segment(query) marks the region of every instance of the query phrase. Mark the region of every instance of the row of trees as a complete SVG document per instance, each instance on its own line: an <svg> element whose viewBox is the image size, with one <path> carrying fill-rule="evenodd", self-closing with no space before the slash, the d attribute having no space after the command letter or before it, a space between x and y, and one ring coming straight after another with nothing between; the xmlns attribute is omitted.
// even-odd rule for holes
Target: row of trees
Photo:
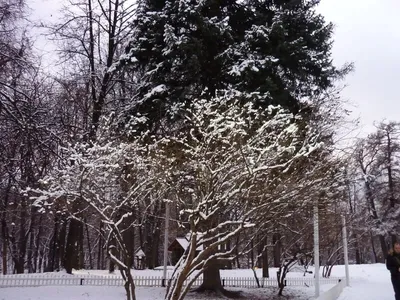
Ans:
<svg viewBox="0 0 400 300"><path fill-rule="evenodd" d="M359 140L355 146L354 153L352 157L352 163L348 169L350 202L349 207L350 211L354 217L354 237L363 236L370 246L365 246L373 250L366 258L364 253L357 252L356 258L358 262L382 262L387 252L391 246L397 239L399 208L399 177L400 131L400 123L384 121L376 125L376 130L366 137Z"/></svg>
<svg viewBox="0 0 400 300"><path fill-rule="evenodd" d="M335 150L338 129L347 116L334 85L351 69L351 64L339 69L331 61L332 26L314 11L318 1L230 1L88 0L67 2L60 23L43 25L57 45L61 60L52 72L40 69L40 58L32 51L29 36L23 26L25 17L23 1L0 0L0 204L2 273L38 272L64 269L69 273L78 268L119 269L126 282L127 299L136 299L131 272L135 251L139 246L146 253L146 265L151 268L160 265L164 218L167 203L172 209L170 242L179 234L190 234L190 245L177 264L165 299L183 299L190 286L182 286L186 278L203 275L204 280L200 290L213 289L229 295L221 286L219 269L248 258L252 267L263 267L263 276L268 276L268 265L278 266L282 293L284 278L292 262L301 261L306 267L312 259L312 207L318 204L321 215L321 252L328 277L332 266L341 259L340 216L346 213L351 225L351 247L354 258L358 263L380 261L388 249L388 242L396 239L398 167L398 123L382 123L374 134L360 141L348 155L339 155ZM364 242L366 235L374 248L372 257Z"/></svg>

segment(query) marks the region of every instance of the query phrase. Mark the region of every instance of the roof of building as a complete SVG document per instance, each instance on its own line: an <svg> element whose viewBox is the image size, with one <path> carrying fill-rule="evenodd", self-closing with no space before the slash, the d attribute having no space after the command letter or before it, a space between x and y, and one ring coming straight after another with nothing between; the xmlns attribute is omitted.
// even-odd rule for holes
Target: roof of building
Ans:
<svg viewBox="0 0 400 300"><path fill-rule="evenodd" d="M146 256L144 252L140 247L135 253L135 257L145 257Z"/></svg>
<svg viewBox="0 0 400 300"><path fill-rule="evenodd" d="M174 241L169 247L169 251L171 249L174 244L174 243L178 243L182 248L184 250L186 250L189 246L189 240L190 236L186 235L186 237L177 237ZM196 250L200 251L204 249L203 245L199 245L196 249Z"/></svg>

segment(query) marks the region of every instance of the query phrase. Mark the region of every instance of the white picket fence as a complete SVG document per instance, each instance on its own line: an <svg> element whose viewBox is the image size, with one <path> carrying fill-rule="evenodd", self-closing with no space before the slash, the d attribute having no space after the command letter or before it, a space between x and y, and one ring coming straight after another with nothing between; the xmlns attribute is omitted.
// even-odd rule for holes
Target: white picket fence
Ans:
<svg viewBox="0 0 400 300"><path fill-rule="evenodd" d="M119 276L112 275L108 276L85 275L67 276L59 276L55 277L51 276L30 276L28 274L24 276L18 275L12 275L0 276L0 287L22 287L45 286L49 286L53 285L64 286L68 285L71 286L83 285L90 286L119 286L123 285L123 279ZM222 285L226 287L257 288L258 286L254 277L222 277ZM141 277L134 277L134 282L137 287L160 287L164 286L164 279L160 276L145 276ZM307 278L301 277L299 278L288 278L284 281L287 286L314 286L314 278ZM274 286L278 286L277 280L274 278L259 278L259 283L261 287ZM341 278L320 278L320 284L335 284L339 282ZM192 286L199 286L202 282L203 278L198 277ZM185 283L187 283L192 279L188 278Z"/></svg>

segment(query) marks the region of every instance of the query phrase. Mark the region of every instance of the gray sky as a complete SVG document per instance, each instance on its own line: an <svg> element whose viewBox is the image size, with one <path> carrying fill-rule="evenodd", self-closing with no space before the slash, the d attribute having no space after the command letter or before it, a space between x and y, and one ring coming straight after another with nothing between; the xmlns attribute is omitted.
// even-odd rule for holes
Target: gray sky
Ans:
<svg viewBox="0 0 400 300"><path fill-rule="evenodd" d="M333 57L336 64L341 65L346 62L354 62L356 70L345 79L347 86L343 93L343 98L353 103L355 107L349 107L353 111L352 115L355 119L359 116L362 136L374 129L373 122L384 119L400 121L400 97L397 96L400 85L400 19L398 15L400 8L400 0L322 0L318 10L325 16L327 21L333 22L335 26ZM55 19L61 0L31 0L27 2L34 11L33 16L37 19ZM51 46L47 44L46 49L51 50Z"/></svg>
<svg viewBox="0 0 400 300"><path fill-rule="evenodd" d="M357 106L352 108L354 117L360 117L361 129L364 134L374 129L373 122L385 119L389 120L400 121L400 97L398 96L400 84L400 20L398 16L400 9L400 0L322 0L320 5L319 10L325 17L327 21L331 21L336 25L334 38L333 57L337 65L346 62L354 62L356 70L345 79L347 87L343 92L343 97Z"/></svg>

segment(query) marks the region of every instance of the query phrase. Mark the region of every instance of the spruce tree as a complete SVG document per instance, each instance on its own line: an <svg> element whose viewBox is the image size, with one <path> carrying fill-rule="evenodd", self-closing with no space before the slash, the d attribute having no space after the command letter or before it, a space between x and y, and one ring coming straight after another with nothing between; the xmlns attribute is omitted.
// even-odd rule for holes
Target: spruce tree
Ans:
<svg viewBox="0 0 400 300"><path fill-rule="evenodd" d="M327 24L322 16L316 13L315 8L319 1L313 0L270 0L266 1L254 0L239 1L217 0L163 0L141 0L139 4L138 14L134 22L134 33L121 60L121 65L128 65L138 78L138 88L127 110L127 116L141 114L146 117L145 128L157 131L161 123L174 122L195 97L213 97L219 89L234 89L248 93L248 100L257 102L261 105L278 104L296 113L302 108L303 99L311 99L331 87L335 80L348 72L348 66L338 69L332 63L331 52L333 28L331 24Z"/></svg>

